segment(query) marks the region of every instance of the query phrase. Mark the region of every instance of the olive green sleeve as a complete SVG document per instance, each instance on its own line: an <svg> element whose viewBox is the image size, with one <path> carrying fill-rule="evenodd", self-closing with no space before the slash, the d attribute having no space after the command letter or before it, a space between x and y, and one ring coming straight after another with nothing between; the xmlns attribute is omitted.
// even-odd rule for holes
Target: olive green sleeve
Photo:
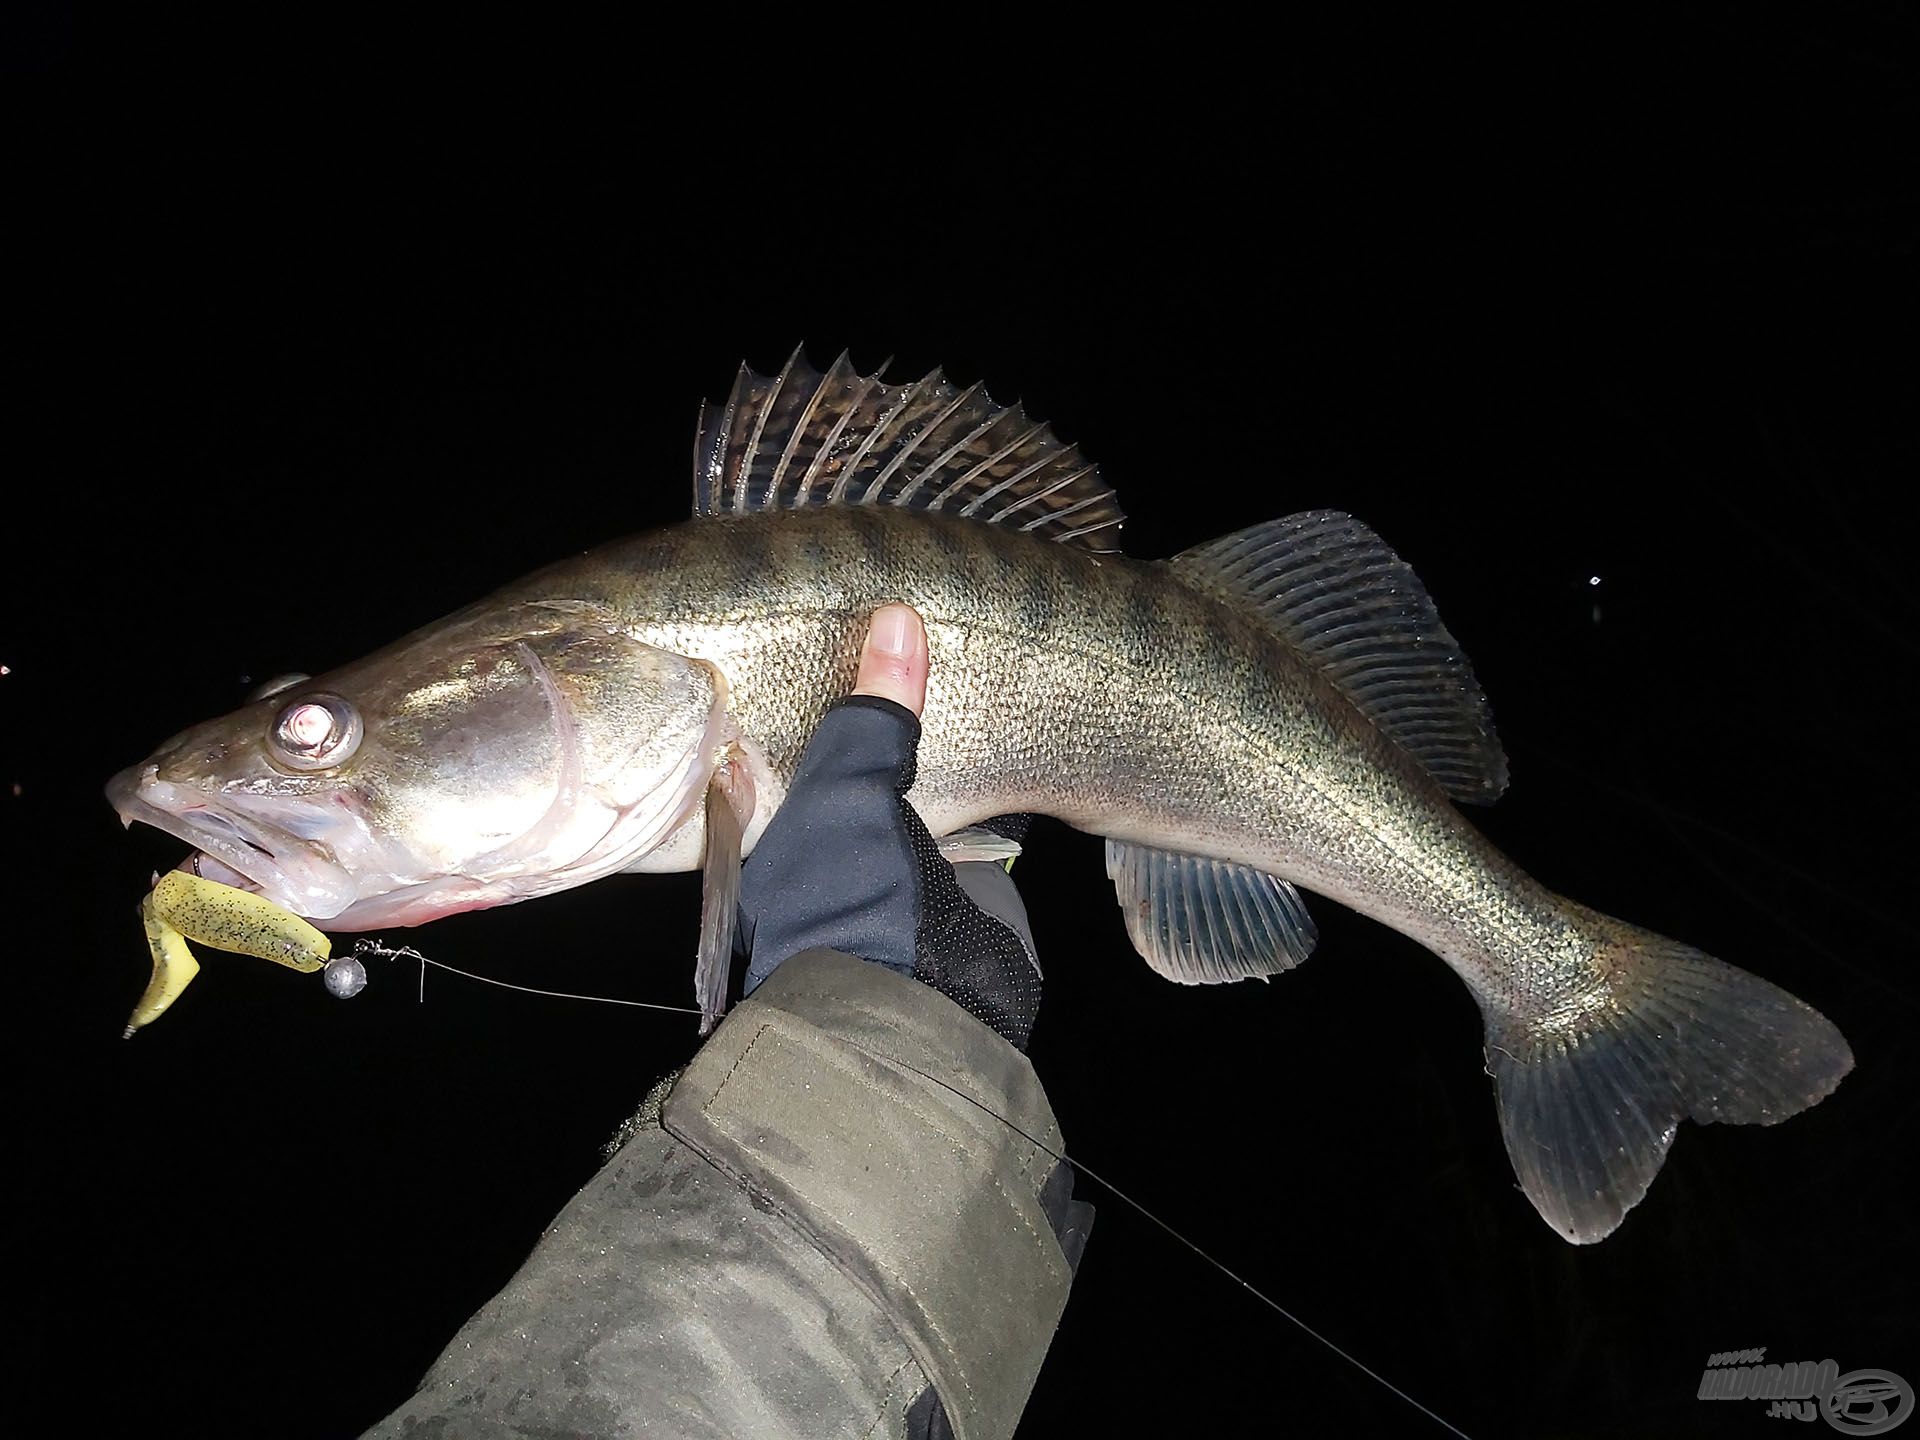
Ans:
<svg viewBox="0 0 1920 1440"><path fill-rule="evenodd" d="M922 1435L936 1407L960 1440L994 1440L1012 1433L1060 1317L1091 1211L1068 1201L1058 1127L1029 1063L1019 1052L932 988L832 951L809 951L788 961L728 1017L683 1073L657 1088L607 1164L561 1213L519 1273L456 1337L412 1398L369 1435L519 1435L888 1436Z"/></svg>

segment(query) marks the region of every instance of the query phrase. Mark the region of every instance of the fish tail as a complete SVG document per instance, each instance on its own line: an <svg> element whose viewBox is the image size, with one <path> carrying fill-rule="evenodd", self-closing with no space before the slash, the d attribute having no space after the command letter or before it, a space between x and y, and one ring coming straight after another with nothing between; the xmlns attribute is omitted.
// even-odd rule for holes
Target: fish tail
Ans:
<svg viewBox="0 0 1920 1440"><path fill-rule="evenodd" d="M1544 1016L1503 1017L1487 1011L1487 1057L1508 1152L1524 1191L1549 1225L1573 1243L1593 1243L1610 1233L1646 1192L1666 1155L1680 1120L1772 1125L1827 1097L1852 1067L1853 1055L1838 1029L1818 1012L1781 988L1678 942L1587 912L1594 919L1593 987Z"/></svg>

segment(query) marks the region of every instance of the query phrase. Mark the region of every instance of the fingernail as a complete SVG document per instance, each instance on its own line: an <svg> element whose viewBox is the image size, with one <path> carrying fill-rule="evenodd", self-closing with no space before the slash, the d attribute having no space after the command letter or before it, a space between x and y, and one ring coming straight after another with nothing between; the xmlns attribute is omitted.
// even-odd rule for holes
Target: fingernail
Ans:
<svg viewBox="0 0 1920 1440"><path fill-rule="evenodd" d="M905 657L908 653L910 627L913 619L913 612L904 605L895 604L884 607L875 613L870 628L870 644L875 651L893 657Z"/></svg>

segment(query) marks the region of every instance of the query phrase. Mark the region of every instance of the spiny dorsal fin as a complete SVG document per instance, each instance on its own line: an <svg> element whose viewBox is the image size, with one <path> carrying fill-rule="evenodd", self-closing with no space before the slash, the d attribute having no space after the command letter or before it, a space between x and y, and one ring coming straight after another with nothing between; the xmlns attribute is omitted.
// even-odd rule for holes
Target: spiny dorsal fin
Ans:
<svg viewBox="0 0 1920 1440"><path fill-rule="evenodd" d="M704 516L831 505L891 504L975 518L1100 553L1117 552L1117 531L1124 518L1114 493L1079 452L1027 417L1021 406L997 406L979 384L960 388L937 370L915 382L893 384L855 371L844 352L823 375L797 350L776 377L763 377L742 365L727 404L715 411L703 405L695 452L694 513Z"/></svg>
<svg viewBox="0 0 1920 1440"><path fill-rule="evenodd" d="M1485 698L1462 649L1446 628L1415 573L1369 527L1339 511L1309 511L1243 530L1183 552L1172 563L1183 580L1221 600L1252 608L1326 673L1379 728L1417 759L1456 801L1490 804L1505 790L1509 769Z"/></svg>
<svg viewBox="0 0 1920 1440"><path fill-rule="evenodd" d="M1107 839L1106 865L1134 947L1160 975L1181 984L1208 984L1266 977L1297 965L1312 951L1317 929L1294 886L1258 870L1193 855Z"/></svg>

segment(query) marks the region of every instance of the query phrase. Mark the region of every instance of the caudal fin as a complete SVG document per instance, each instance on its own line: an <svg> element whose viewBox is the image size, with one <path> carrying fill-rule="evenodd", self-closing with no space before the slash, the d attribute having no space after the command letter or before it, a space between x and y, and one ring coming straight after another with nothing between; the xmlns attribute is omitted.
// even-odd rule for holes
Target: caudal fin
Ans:
<svg viewBox="0 0 1920 1440"><path fill-rule="evenodd" d="M1488 1052L1506 1145L1523 1189L1548 1224L1573 1243L1592 1243L1611 1233L1645 1194L1666 1155L1680 1121L1773 1124L1807 1108L1829 1095L1853 1064L1852 1052L1836 1027L1815 1010L1778 987L1689 947L1607 920L1596 961L1606 983L1601 994L1544 1020L1488 1020Z"/></svg>

